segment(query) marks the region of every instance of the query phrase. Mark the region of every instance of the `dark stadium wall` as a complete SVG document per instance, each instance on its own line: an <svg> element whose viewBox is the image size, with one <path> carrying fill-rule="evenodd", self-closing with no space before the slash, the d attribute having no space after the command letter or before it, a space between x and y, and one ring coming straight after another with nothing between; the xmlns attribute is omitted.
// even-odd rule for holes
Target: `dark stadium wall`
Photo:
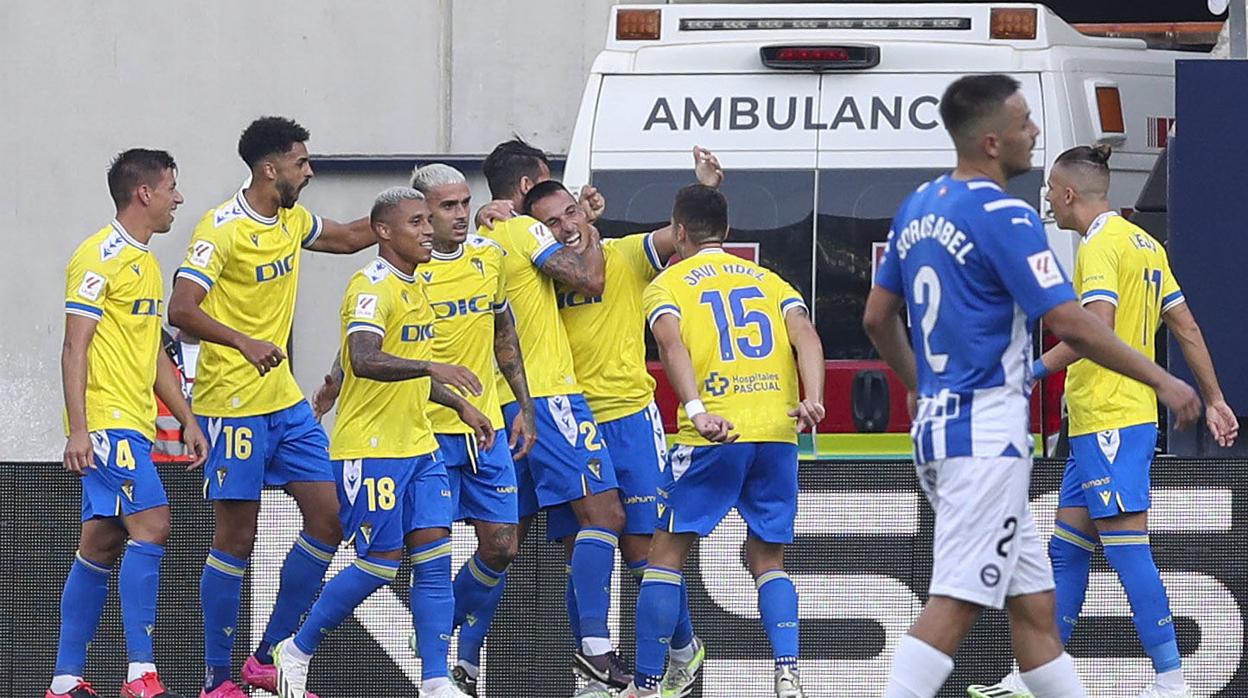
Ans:
<svg viewBox="0 0 1248 698"><path fill-rule="evenodd" d="M787 562L801 595L803 672L810 696L878 696L889 665L889 651L921 607L930 567L931 517L907 462L833 462L803 464L797 540ZM1198 696L1248 696L1248 672L1243 643L1248 597L1248 571L1241 558L1248 547L1248 482L1226 476L1248 468L1248 462L1162 459L1154 465L1154 509L1150 518L1155 553L1170 592L1186 673ZM55 654L60 590L75 548L79 506L79 484L56 464L2 464L0 476L0 696L35 696L46 688ZM483 697L549 698L573 693L563 595L563 550L547 541L539 524L509 574L509 586L486 649ZM733 516L693 551L688 576L695 628L708 644L709 660L697 695L706 698L763 698L771 695L767 640L756 618L753 587L742 562L743 523ZM175 525L163 568L156 650L162 674L172 689L193 696L203 671L198 582L212 527L209 507L201 500L199 477L165 470ZM396 583L373 597L324 644L313 663L311 690L338 698L416 694L419 667L405 646L410 626L406 584ZM1071 645L1092 695L1135 695L1151 677L1150 665L1137 643L1126 602L1109 568L1098 558L1083 620ZM296 509L277 492L266 495L259 543L249 571L235 649L236 669L252 648L274 594L277 569L299 523ZM1011 667L1006 624L1001 612L989 612L966 644L942 697L962 696L966 684L996 680ZM124 669L124 647L118 605L113 596L90 652L87 677L104 693L114 692ZM1037 464L1032 501L1042 535L1049 530L1063 463L1047 459ZM635 585L618 570L614 622L623 653L632 656ZM472 542L464 537L457 551L461 559ZM344 548L337 565L351 556Z"/></svg>

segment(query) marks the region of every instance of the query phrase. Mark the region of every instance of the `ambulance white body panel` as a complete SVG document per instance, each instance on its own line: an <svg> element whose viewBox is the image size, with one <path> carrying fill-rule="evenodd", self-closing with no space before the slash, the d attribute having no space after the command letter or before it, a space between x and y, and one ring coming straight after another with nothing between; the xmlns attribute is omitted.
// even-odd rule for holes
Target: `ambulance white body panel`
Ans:
<svg viewBox="0 0 1248 698"><path fill-rule="evenodd" d="M695 144L715 150L724 166L735 239L791 281L807 297L830 360L861 361L873 356L859 323L875 260L898 205L916 186L954 167L955 153L938 115L938 101L948 83L970 73L1006 73L1018 79L1041 134L1034 150L1032 171L1011 181L1009 191L1035 205L1049 222L1049 240L1069 272L1078 237L1054 227L1043 203L1044 176L1056 156L1071 146L1104 142L1113 146L1111 203L1131 208L1159 154L1174 113L1174 60L1195 54L1148 49L1142 40L1085 37L1042 6L1015 4L693 4L614 7L606 47L591 67L563 177L571 188L591 182L603 190L609 204L602 226L607 235L639 231L667 220L674 190L692 181L690 150ZM997 39L996 13L1033 18L1030 38ZM636 30L639 11L657 32L657 38L623 40L616 36L621 20ZM800 69L782 59L820 56L818 69ZM906 420L894 403L886 431L900 431ZM761 50L769 47L772 64L765 66Z"/></svg>

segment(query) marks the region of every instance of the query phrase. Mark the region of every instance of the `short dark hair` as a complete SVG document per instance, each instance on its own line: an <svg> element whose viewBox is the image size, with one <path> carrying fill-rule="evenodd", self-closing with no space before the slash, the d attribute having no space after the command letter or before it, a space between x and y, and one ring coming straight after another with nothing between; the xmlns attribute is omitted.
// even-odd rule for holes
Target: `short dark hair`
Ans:
<svg viewBox="0 0 1248 698"><path fill-rule="evenodd" d="M1112 148L1104 143L1092 146L1077 146L1069 149L1060 154L1055 161L1054 165L1077 165L1089 167L1098 170L1108 171L1108 162L1112 152Z"/></svg>
<svg viewBox="0 0 1248 698"><path fill-rule="evenodd" d="M535 180L540 174L542 163L549 169L549 162L545 153L541 150L516 137L495 147L483 162L482 171L486 179L493 199L511 198L515 193L521 178L527 176Z"/></svg>
<svg viewBox="0 0 1248 698"><path fill-rule="evenodd" d="M717 189L699 184L683 187L676 195L672 216L673 222L684 226L689 234L691 242L696 244L713 240L723 240L726 236L728 228L728 205L726 199Z"/></svg>
<svg viewBox="0 0 1248 698"><path fill-rule="evenodd" d="M294 144L306 142L310 136L309 131L291 119L278 116L264 116L253 121L241 134L238 145L238 153L249 168L253 168L266 157L276 154L283 154L289 151Z"/></svg>
<svg viewBox="0 0 1248 698"><path fill-rule="evenodd" d="M118 154L113 160L108 170L107 179L110 194L116 206L120 209L128 203L136 188L144 184L155 187L159 183L165 170L176 170L177 166L172 156L167 151L133 148Z"/></svg>
<svg viewBox="0 0 1248 698"><path fill-rule="evenodd" d="M996 114L1006 100L1020 89L1020 83L1012 77L1000 74L964 75L946 88L939 105L939 113L946 129L950 134L956 145L968 144L969 139L975 137L984 120Z"/></svg>
<svg viewBox="0 0 1248 698"><path fill-rule="evenodd" d="M563 192L568 193L571 197L571 193L561 182L554 180L547 180L536 185L526 193L522 205L521 213L530 216L534 205L540 201L559 192Z"/></svg>

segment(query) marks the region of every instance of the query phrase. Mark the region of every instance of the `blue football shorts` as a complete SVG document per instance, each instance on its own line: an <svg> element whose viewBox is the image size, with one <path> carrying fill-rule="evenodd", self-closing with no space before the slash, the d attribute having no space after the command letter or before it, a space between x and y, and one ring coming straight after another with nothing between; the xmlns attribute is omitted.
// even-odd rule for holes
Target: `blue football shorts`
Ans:
<svg viewBox="0 0 1248 698"><path fill-rule="evenodd" d="M269 414L243 417L197 417L198 424L210 441L210 454L204 465L205 497L209 500L259 500L264 486L280 487L292 482L333 482L334 476L328 453L328 439L307 401L301 400L296 405Z"/></svg>
<svg viewBox="0 0 1248 698"><path fill-rule="evenodd" d="M152 442L139 431L125 429L109 429L90 432L89 436L92 444L94 469L88 469L82 478L82 521L98 518L128 516L145 510L168 504L166 493L151 457Z"/></svg>

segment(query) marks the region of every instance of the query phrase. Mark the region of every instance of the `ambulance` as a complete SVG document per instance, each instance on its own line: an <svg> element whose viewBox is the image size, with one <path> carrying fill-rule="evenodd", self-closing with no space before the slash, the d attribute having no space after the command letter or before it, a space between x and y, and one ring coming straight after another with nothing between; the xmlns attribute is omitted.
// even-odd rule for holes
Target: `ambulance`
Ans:
<svg viewBox="0 0 1248 698"><path fill-rule="evenodd" d="M1131 208L1162 149L1174 114L1174 60L1201 54L1151 48L1141 39L1088 36L1036 4L706 4L620 5L613 8L606 45L591 68L569 149L564 178L571 187L592 183L603 192L609 205L599 227L607 237L652 229L667 221L676 189L693 181L691 148L697 144L715 151L728 172L723 189L730 203L732 252L760 261L790 281L807 299L827 357L826 420L802 440L804 453L821 457L904 456L910 452L904 390L875 354L860 325L864 304L892 217L904 196L955 165L955 152L938 116L938 101L949 82L970 73L1006 73L1018 80L1040 131L1030 172L1009 182L1008 192L1033 204L1048 222L1049 241L1067 270L1072 270L1077 236L1057 229L1043 203L1047 168L1060 152L1078 144L1107 143L1114 147L1111 203ZM1036 390L1032 425L1039 451L1054 446L1061 419L1061 377ZM674 428L675 397L660 376L660 400L670 433Z"/></svg>

